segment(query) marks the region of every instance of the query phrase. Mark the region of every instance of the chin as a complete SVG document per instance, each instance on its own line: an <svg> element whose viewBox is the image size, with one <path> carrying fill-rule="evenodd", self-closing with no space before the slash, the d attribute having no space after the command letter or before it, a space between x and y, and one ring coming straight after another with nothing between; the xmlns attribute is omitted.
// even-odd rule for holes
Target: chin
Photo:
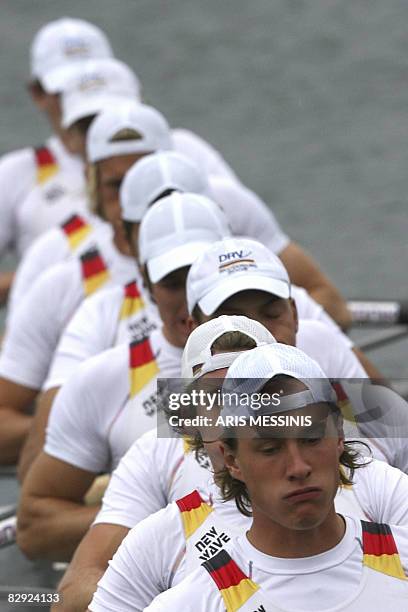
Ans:
<svg viewBox="0 0 408 612"><path fill-rule="evenodd" d="M324 522L328 515L327 508L318 507L310 507L308 508L299 508L299 512L293 517L293 528L298 530L302 530L313 529L318 527Z"/></svg>

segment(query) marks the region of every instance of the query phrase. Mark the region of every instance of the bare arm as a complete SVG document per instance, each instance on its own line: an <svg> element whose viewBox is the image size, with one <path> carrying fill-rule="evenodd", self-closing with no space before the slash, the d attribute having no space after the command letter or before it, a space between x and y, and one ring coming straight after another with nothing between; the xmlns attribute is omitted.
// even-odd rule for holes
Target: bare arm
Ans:
<svg viewBox="0 0 408 612"><path fill-rule="evenodd" d="M11 287L14 277L14 271L7 271L9 272L4 272L0 274L0 305L4 305L6 304Z"/></svg>
<svg viewBox="0 0 408 612"><path fill-rule="evenodd" d="M106 570L110 561L129 530L124 526L109 524L97 524L89 530L78 547L72 560L58 588L59 593L62 597L62 604L54 605L51 609L60 612L83 612L91 601L98 582Z"/></svg>
<svg viewBox="0 0 408 612"><path fill-rule="evenodd" d="M355 347L352 350L358 359L368 375L369 378L373 380L378 380L384 382L384 378L380 372L362 351L359 348Z"/></svg>
<svg viewBox="0 0 408 612"><path fill-rule="evenodd" d="M25 440L33 418L26 412L37 395L37 391L11 381L0 376L0 464L13 464L17 462L22 447Z"/></svg>
<svg viewBox="0 0 408 612"><path fill-rule="evenodd" d="M18 477L21 483L22 483L30 467L37 456L41 451L44 445L45 439L45 432L53 402L59 388L53 388L40 395L37 401L37 405L35 415L32 421L31 427L24 445L21 452L18 468Z"/></svg>
<svg viewBox="0 0 408 612"><path fill-rule="evenodd" d="M24 482L18 512L17 535L17 543L26 556L31 559L38 558L57 560L69 560L95 517L99 507L86 507L82 501L96 474L75 467L41 452L31 467Z"/></svg>
<svg viewBox="0 0 408 612"><path fill-rule="evenodd" d="M278 255L286 267L290 278L293 283L302 287L319 303L320 303L336 322L344 329L348 328L351 323L351 316L347 308L347 304L339 292L326 275L322 272L317 264L313 259L301 246L291 241L288 246Z"/></svg>

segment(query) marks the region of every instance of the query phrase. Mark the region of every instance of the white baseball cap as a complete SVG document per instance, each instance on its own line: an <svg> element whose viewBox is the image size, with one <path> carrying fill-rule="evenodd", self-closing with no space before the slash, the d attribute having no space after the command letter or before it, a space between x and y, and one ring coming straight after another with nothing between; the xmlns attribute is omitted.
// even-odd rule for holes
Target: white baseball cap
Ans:
<svg viewBox="0 0 408 612"><path fill-rule="evenodd" d="M134 222L140 222L148 207L158 199L160 195L169 190L173 190L181 192L189 192L207 196L210 196L210 188L205 174L186 157L174 151L164 151L149 155L136 162L126 174L121 186L120 199L122 210L122 218L127 221Z"/></svg>
<svg viewBox="0 0 408 612"><path fill-rule="evenodd" d="M259 392L269 380L279 375L284 375L297 379L306 386L306 390L288 395L284 394L280 397L279 402L262 405L262 414L269 414L294 410L308 405L322 402L336 404L337 396L330 382L317 362L298 348L278 343L274 343L258 347L241 353L228 369L223 386L223 391L227 398L220 416L234 415L245 416L254 416L253 409L248 401L248 395ZM245 398L244 402L239 401L241 397Z"/></svg>
<svg viewBox="0 0 408 612"><path fill-rule="evenodd" d="M89 128L87 135L87 160L92 163L111 157L129 154L148 153L155 151L170 149L172 145L170 128L166 120L160 112L150 106L129 102L105 111L98 115Z"/></svg>
<svg viewBox="0 0 408 612"><path fill-rule="evenodd" d="M239 331L253 340L259 346L276 342L272 334L259 322L244 316L233 316L222 315L216 318L204 323L193 330L188 339L183 352L182 361L181 377L185 379L195 379L207 373L226 367L228 368L242 351L214 354L212 352L212 347L215 341L228 331Z"/></svg>
<svg viewBox="0 0 408 612"><path fill-rule="evenodd" d="M267 292L282 298L290 298L290 281L286 270L280 259L261 243L247 238L232 237L220 241L208 247L194 263L189 272L187 280L187 302L190 315L197 304L205 315L211 315L225 300L241 291L248 290L259 290Z"/></svg>
<svg viewBox="0 0 408 612"><path fill-rule="evenodd" d="M190 266L200 253L213 242L231 233L224 213L218 205L204 196L190 193L173 193L161 199L148 209L141 223L139 233L139 256L142 264L146 264L150 279L154 284L173 271L186 266Z"/></svg>
<svg viewBox="0 0 408 612"><path fill-rule="evenodd" d="M113 57L113 53L109 42L104 32L94 25L84 20L64 17L46 24L37 32L32 43L30 53L31 73L32 79L38 79L48 93L60 93L64 88L67 78L73 74L82 61L94 58L104 58Z"/></svg>
<svg viewBox="0 0 408 612"><path fill-rule="evenodd" d="M95 59L82 62L78 67L74 76L67 80L62 95L62 127L67 128L80 119L113 108L126 101L140 102L140 84L137 76L126 64L113 58Z"/></svg>

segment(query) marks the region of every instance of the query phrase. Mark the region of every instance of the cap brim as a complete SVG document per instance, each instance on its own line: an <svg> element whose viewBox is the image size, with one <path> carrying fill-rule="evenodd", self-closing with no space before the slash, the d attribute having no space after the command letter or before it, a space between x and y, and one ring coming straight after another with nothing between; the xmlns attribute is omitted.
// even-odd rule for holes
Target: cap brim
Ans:
<svg viewBox="0 0 408 612"><path fill-rule="evenodd" d="M110 110L116 108L116 106L133 99L122 96L100 96L96 96L92 99L78 101L78 103L73 105L65 112L63 112L62 122L62 127L66 129L73 125L77 121L85 117L98 114L106 110Z"/></svg>
<svg viewBox="0 0 408 612"><path fill-rule="evenodd" d="M38 77L42 85L46 92L51 94L62 93L66 86L68 81L75 77L80 70L82 65L79 62L68 65L58 67Z"/></svg>
<svg viewBox="0 0 408 612"><path fill-rule="evenodd" d="M168 274L176 270L186 266L191 266L197 258L211 243L208 241L201 241L199 242L189 243L170 250L158 257L154 257L147 261L147 267L150 281L153 283L157 283Z"/></svg>
<svg viewBox="0 0 408 612"><path fill-rule="evenodd" d="M220 280L219 284L198 302L199 307L205 315L212 315L222 303L230 297L241 291L250 290L260 290L274 295L278 297L286 299L290 297L290 287L288 283L283 280L269 278L265 276L259 276L244 275L237 277L232 277Z"/></svg>

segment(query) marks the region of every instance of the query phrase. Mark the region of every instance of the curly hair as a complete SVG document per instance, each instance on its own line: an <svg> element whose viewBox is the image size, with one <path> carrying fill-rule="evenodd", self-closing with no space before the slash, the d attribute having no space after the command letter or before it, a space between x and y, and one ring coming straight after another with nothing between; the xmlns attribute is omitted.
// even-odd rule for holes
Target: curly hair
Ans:
<svg viewBox="0 0 408 612"><path fill-rule="evenodd" d="M246 484L239 480L232 477L227 467L225 467L214 473L214 479L221 492L222 497L224 501L235 500L237 508L242 514L248 517L252 516L251 502ZM344 450L339 459L339 475L340 481L342 486L352 485L355 471L366 466L367 462L362 462L362 453L354 447L358 444L367 448L371 455L371 450L368 445L363 442L349 440L344 442ZM238 445L238 438L234 437L223 439L223 443L231 450L236 452ZM349 475L343 468L347 468Z"/></svg>

